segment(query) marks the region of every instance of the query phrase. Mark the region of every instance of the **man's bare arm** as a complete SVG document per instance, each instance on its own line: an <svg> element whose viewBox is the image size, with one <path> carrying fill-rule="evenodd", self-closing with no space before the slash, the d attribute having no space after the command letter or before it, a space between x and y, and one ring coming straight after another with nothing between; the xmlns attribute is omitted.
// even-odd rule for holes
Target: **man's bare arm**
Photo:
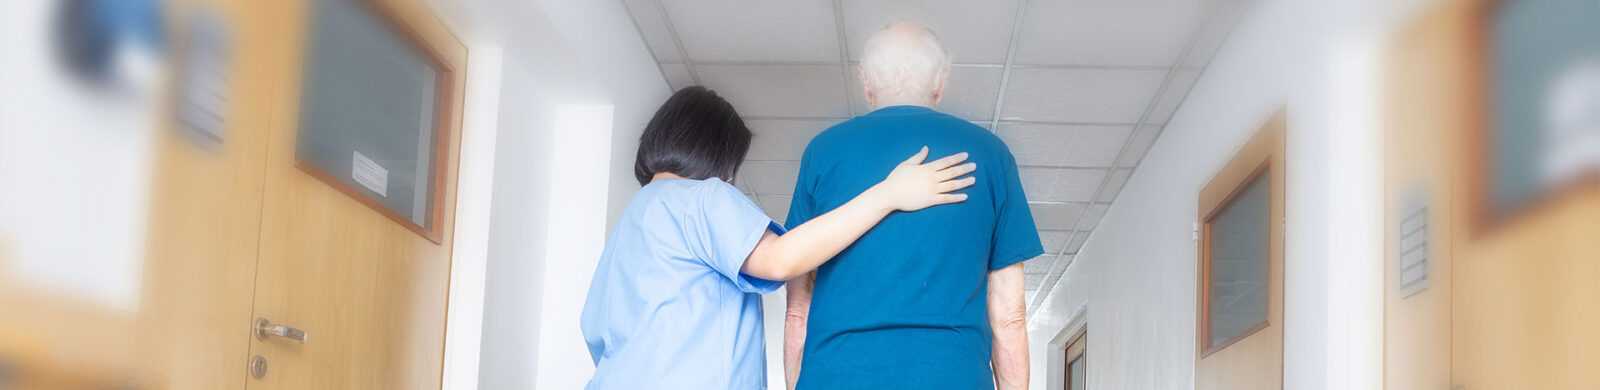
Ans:
<svg viewBox="0 0 1600 390"><path fill-rule="evenodd" d="M988 315L993 334L992 362L997 390L1019 390L1028 388L1029 366L1026 321L1025 286L1025 277L1022 263L1017 263L1002 269L990 272L987 294Z"/></svg>
<svg viewBox="0 0 1600 390"><path fill-rule="evenodd" d="M796 386L800 370L809 312L809 308L816 275L814 271L789 281L786 287L786 309L784 343L784 363L786 384L788 389L793 390Z"/></svg>

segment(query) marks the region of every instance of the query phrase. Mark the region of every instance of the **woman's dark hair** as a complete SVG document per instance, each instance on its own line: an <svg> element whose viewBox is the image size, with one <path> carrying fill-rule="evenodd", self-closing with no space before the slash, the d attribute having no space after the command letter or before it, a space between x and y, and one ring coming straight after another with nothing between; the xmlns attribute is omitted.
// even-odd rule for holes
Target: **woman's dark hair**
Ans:
<svg viewBox="0 0 1600 390"><path fill-rule="evenodd" d="M698 86L692 86L677 91L659 108L641 135L635 166L635 174L641 185L648 184L657 172L670 172L682 177L699 180L715 177L729 179L736 173L749 149L752 134L731 104L711 90Z"/></svg>

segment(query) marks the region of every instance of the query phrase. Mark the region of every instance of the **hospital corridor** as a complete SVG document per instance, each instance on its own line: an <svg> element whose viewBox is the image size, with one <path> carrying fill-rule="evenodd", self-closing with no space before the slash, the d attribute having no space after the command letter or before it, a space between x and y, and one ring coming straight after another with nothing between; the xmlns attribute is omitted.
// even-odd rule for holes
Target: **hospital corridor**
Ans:
<svg viewBox="0 0 1600 390"><path fill-rule="evenodd" d="M1453 389L1600 389L1600 1L1584 0L0 0L0 390L1000 389L1005 390Z"/></svg>

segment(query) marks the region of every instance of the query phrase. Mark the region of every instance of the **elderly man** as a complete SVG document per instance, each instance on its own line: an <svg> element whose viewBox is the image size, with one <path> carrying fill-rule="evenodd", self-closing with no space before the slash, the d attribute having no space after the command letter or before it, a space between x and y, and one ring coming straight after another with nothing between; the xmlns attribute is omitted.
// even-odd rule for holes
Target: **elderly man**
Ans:
<svg viewBox="0 0 1600 390"><path fill-rule="evenodd" d="M889 216L850 247L808 276L789 282L784 354L788 385L802 389L936 389L1026 389L1028 370L1022 261L1043 253L1011 153L995 135L965 120L933 110L945 88L951 58L934 31L917 23L895 22L881 29L868 41L860 72L867 100L875 111L834 126L814 138L805 150L787 223L791 228L843 204L886 176L904 156L926 145L936 157L966 151L977 165L976 184L962 192L969 195L967 202Z"/></svg>

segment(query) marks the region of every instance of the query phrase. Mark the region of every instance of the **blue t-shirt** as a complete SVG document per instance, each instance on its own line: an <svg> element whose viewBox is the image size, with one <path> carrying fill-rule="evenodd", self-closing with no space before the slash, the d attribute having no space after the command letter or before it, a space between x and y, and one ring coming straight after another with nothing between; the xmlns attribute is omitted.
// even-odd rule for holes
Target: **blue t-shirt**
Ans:
<svg viewBox="0 0 1600 390"><path fill-rule="evenodd" d="M587 389L759 389L765 387L765 349L760 294L774 291L783 284L741 274L743 263L767 230L784 231L732 185L715 178L704 180L672 179L654 181L637 191L608 240L593 277L579 323L597 369Z"/></svg>
<svg viewBox="0 0 1600 390"><path fill-rule="evenodd" d="M893 168L925 145L930 148L929 160L965 151L977 165L975 185L961 191L969 196L965 202L891 214L852 245L817 270L798 385L799 389L992 389L991 333L986 306L988 273L1041 254L1043 250L1020 183L1014 157L999 138L970 122L923 107L894 105L839 124L814 137L804 153L787 223L791 228L842 205L886 177Z"/></svg>

